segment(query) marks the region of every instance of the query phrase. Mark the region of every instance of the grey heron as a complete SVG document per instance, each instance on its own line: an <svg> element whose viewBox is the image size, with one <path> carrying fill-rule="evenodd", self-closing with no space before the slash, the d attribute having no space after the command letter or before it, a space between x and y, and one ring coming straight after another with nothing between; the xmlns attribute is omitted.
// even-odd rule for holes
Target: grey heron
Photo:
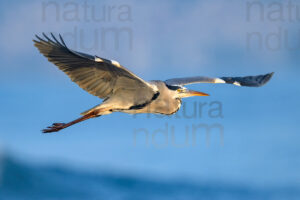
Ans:
<svg viewBox="0 0 300 200"><path fill-rule="evenodd" d="M264 75L240 77L227 77L213 78L201 76L182 78L175 78L164 81L145 81L131 72L116 61L103 58L98 56L94 56L79 52L69 49L60 34L58 40L51 32L51 38L43 33L43 38L36 35L36 39L34 40L34 44L38 49L46 58L69 76L72 81L91 94L103 99L102 103L82 113L82 117L68 123L55 123L43 130L44 133L56 132L72 125L88 119L97 117L115 112L123 112L132 114L141 113L157 113L167 115L171 115L178 111L182 103L181 99L194 96L208 96L208 94L202 92L190 90L183 86L198 83L220 83L233 84L239 86L245 86L256 87L261 86L268 82L274 73L269 73Z"/></svg>

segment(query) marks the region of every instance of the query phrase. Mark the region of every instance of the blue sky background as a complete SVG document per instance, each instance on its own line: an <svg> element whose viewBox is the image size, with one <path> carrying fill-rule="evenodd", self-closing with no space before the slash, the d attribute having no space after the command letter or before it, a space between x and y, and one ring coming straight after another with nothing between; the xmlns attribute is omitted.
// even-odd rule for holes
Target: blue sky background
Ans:
<svg viewBox="0 0 300 200"><path fill-rule="evenodd" d="M77 1L79 21L68 21L63 17L71 7L66 6L69 1L52 1L59 9L60 21L55 20L56 11L52 8L47 9L43 21L43 1L12 1L0 3L0 51L1 55L0 78L1 125L0 138L1 151L10 153L29 162L46 163L56 163L69 166L100 170L109 170L155 177L181 177L198 180L211 180L268 186L282 184L300 187L300 159L299 110L300 94L299 83L300 21L296 17L296 11L290 15L295 16L293 23L288 21L287 1L280 1L279 5L284 6L282 13L285 20L280 20L272 11L277 10L272 1L264 1L247 12L247 6L250 1L155 1L144 3L140 1L85 1L95 9L96 15L102 15L103 8L108 13L108 6L116 6L116 10L112 11L111 20L84 22L82 2ZM174 77L201 75L217 76L255 75L275 71L273 79L262 88L244 88L227 85L194 85L190 87L210 94L211 97L184 99L188 107L187 112L191 112L193 103L210 103L214 101L222 102L223 118L211 118L209 114L210 106L203 107L202 116L193 119L160 117L143 115L134 117L123 113L118 113L86 121L55 134L44 135L39 131L54 122L67 122L78 117L79 113L88 109L102 101L81 89L66 76L44 58L33 45L32 39L37 34L52 32L65 34L65 41L70 47L74 47L74 41L67 33L77 30L84 30L83 41L78 37L75 41L88 45L93 44L93 33L102 28L119 28L126 27L132 31L132 48L128 48L128 37L122 35L119 50L113 47L113 37L108 37L107 49L100 48L88 50L78 47L77 50L116 60L146 80L159 79L163 80ZM203 131L196 146L175 147L170 141L167 146L159 148L150 141L148 145L144 144L145 138L140 134L134 146L134 129L144 128L148 131L150 140L156 130L164 128L166 124L174 127L176 139L183 144L185 137L185 128L200 123L210 125L217 123L224 127L224 146L219 145L220 136L215 131L211 135L211 143L207 147ZM257 32L262 38L262 50L255 45L257 40L247 45L247 34ZM131 19L125 22L118 19L121 5L129 6ZM267 47L266 40L275 48L279 40L282 46L275 50ZM278 41L278 30L282 30L289 34L284 39L283 33ZM156 140L163 143L164 138L160 135ZM265 19L260 20L261 8ZM293 50L289 49L284 45L289 45ZM246 20L249 13L251 20ZM274 32L277 36L271 36Z"/></svg>

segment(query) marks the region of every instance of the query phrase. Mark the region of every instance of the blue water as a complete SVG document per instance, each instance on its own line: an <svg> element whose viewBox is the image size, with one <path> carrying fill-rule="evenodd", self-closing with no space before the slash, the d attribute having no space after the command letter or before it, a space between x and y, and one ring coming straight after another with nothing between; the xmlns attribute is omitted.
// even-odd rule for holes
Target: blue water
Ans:
<svg viewBox="0 0 300 200"><path fill-rule="evenodd" d="M187 180L168 180L162 179L162 180L115 173L109 172L94 172L78 170L57 166L41 166L32 164L24 163L9 156L3 156L0 167L1 172L0 177L0 199L31 199L104 199L111 199L115 200L122 199L162 199L166 200L183 199L223 199L227 200L232 199L285 199L300 199L300 191L293 187L259 188L231 183L207 182L190 182Z"/></svg>

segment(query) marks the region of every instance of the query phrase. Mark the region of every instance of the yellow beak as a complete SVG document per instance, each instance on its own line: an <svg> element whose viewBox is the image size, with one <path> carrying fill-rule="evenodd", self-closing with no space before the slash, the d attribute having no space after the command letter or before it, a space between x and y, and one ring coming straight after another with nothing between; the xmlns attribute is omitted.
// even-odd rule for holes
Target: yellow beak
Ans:
<svg viewBox="0 0 300 200"><path fill-rule="evenodd" d="M189 89L189 93L193 96L209 96L209 94L201 92L190 90Z"/></svg>
<svg viewBox="0 0 300 200"><path fill-rule="evenodd" d="M183 97L187 97L198 96L209 96L209 94L201 92L191 90L187 90L186 92L185 90Z"/></svg>

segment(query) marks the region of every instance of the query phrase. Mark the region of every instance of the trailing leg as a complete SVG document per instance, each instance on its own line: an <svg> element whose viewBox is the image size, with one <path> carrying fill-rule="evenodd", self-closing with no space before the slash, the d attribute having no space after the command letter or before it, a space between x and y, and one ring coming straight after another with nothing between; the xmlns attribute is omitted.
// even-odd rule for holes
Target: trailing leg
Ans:
<svg viewBox="0 0 300 200"><path fill-rule="evenodd" d="M90 113L89 113L75 120L68 123L53 123L52 126L47 127L47 128L42 130L43 133L46 133L57 132L63 129L73 125L80 122L84 121L88 119L98 117L102 115L98 115L96 112L92 112Z"/></svg>

